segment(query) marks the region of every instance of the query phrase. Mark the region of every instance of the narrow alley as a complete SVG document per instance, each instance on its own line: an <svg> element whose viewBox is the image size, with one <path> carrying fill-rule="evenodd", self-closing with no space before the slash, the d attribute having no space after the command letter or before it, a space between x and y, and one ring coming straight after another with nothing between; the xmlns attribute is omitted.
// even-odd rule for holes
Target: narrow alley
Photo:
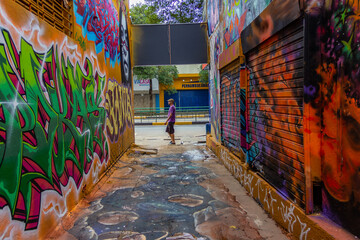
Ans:
<svg viewBox="0 0 360 240"><path fill-rule="evenodd" d="M169 239L236 240L240 239L359 240L360 234L360 0L62 0L0 0L0 240L77 239Z"/></svg>
<svg viewBox="0 0 360 240"><path fill-rule="evenodd" d="M57 230L50 235L50 239L202 239L288 239L274 221L267 216L264 211L247 193L237 180L219 163L217 158L205 145L205 125L176 126L179 133L177 146L167 145L167 141L163 126L142 126L136 127L136 142L139 146L127 152L94 188L90 194L59 224Z"/></svg>

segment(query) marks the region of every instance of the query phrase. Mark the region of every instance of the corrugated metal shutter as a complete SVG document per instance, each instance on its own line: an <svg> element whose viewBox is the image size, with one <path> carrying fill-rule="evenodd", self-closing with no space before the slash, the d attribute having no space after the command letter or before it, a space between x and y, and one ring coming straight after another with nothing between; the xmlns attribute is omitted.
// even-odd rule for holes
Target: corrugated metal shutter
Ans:
<svg viewBox="0 0 360 240"><path fill-rule="evenodd" d="M248 120L249 124L247 133L248 151L248 161L261 172L264 178L286 196L291 199L298 205L304 209L305 203L304 147L303 142L303 96L304 74L304 44L303 21L299 19L248 53L246 57L249 70L248 89Z"/></svg>
<svg viewBox="0 0 360 240"><path fill-rule="evenodd" d="M207 90L178 90L180 97L180 106L183 107L195 107L193 108L200 107L209 106L209 91Z"/></svg>
<svg viewBox="0 0 360 240"><path fill-rule="evenodd" d="M173 98L175 102L175 106L177 107L188 108L190 107L195 109L201 107L208 107L209 105L209 91L207 90L176 90L178 91L174 94L169 94L165 91L164 106L168 106L167 101L168 99Z"/></svg>
<svg viewBox="0 0 360 240"><path fill-rule="evenodd" d="M233 62L220 71L221 77L221 128L221 132L222 144L227 147L231 150L236 154L240 151L240 126L241 122L240 113L240 68L239 61L233 61Z"/></svg>

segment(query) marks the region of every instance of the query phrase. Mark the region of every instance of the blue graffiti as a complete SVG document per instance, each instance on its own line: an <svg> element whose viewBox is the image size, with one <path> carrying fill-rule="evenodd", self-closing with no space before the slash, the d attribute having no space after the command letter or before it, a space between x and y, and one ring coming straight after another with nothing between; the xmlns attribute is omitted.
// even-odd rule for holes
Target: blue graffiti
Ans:
<svg viewBox="0 0 360 240"><path fill-rule="evenodd" d="M76 21L82 28L82 34L84 38L87 37L91 41L95 42L95 46L97 54L104 51L105 57L105 62L108 58L110 60L110 64L113 68L116 63L120 62L119 17L118 12L114 6L111 0L74 0L74 9Z"/></svg>

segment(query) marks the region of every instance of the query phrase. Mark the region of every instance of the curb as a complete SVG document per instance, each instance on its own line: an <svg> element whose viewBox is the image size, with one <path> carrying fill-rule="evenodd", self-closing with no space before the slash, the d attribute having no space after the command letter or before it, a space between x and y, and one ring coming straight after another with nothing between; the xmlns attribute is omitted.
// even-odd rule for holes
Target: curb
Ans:
<svg viewBox="0 0 360 240"><path fill-rule="evenodd" d="M233 154L226 148L219 143L208 133L206 143L208 148L213 151L220 161L243 186L247 190L249 194L266 212L274 220L297 239L319 239L332 240L336 238L322 228L307 215L305 214L303 210L295 205L289 200L285 198L273 187L256 173L250 170L248 166L245 162L245 153L238 157Z"/></svg>
<svg viewBox="0 0 360 240"><path fill-rule="evenodd" d="M143 119L152 118L154 117L140 116L134 116L134 119ZM188 115L190 116L178 116L177 118L181 119L190 118L195 118L195 114L194 116ZM205 116L205 114L201 114L203 115L197 115L196 117L200 118L204 118Z"/></svg>
<svg viewBox="0 0 360 240"><path fill-rule="evenodd" d="M176 122L175 125L197 125L209 123L208 121L202 121L194 122L188 121L190 122ZM135 125L163 125L165 126L165 123L163 122L148 122L146 123L135 123Z"/></svg>

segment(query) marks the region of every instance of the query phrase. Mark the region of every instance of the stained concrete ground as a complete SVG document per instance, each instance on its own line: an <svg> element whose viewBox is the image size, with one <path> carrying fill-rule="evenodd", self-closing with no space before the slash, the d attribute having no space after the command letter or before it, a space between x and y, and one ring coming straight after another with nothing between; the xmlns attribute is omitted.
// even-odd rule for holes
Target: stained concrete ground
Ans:
<svg viewBox="0 0 360 240"><path fill-rule="evenodd" d="M141 146L136 148L126 157L121 158L85 199L71 212L64 219L55 231L50 235L49 239L123 239L129 240L162 239L222 239L270 239L279 240L288 238L274 222L247 193L244 189L218 161L214 154L207 149L204 143L205 139L205 125L191 125L187 126L175 126L177 145L168 145L168 140L163 126L136 126L136 143ZM146 151L142 149L157 149L154 151Z"/></svg>

